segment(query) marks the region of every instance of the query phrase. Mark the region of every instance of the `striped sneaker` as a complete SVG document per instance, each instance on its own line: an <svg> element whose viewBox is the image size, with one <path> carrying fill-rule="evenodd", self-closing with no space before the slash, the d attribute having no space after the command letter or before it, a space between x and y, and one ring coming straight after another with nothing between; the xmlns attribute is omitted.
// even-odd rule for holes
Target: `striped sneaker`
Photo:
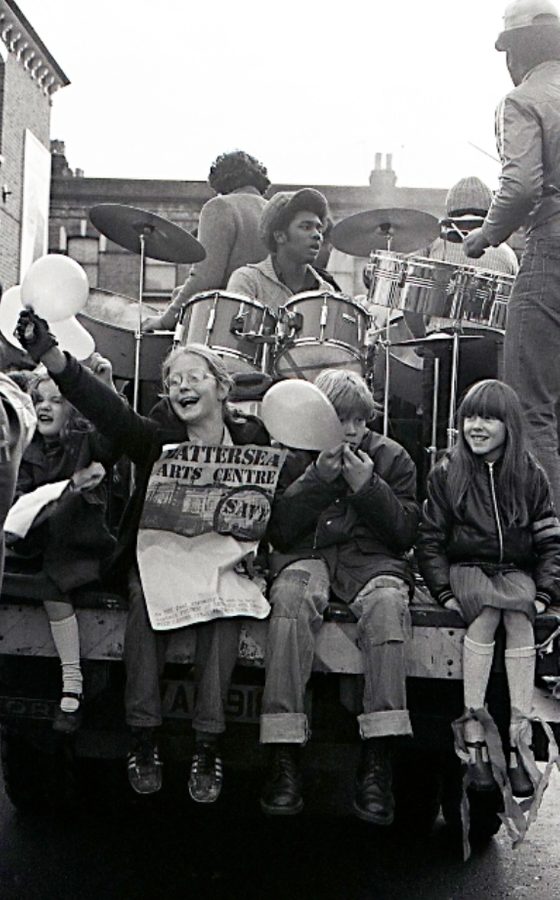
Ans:
<svg viewBox="0 0 560 900"><path fill-rule="evenodd" d="M197 743L195 752L192 761L188 786L189 794L194 801L200 803L214 803L218 798L222 789L223 775L222 760L217 754L217 745L206 743Z"/></svg>
<svg viewBox="0 0 560 900"><path fill-rule="evenodd" d="M162 764L160 760L153 727L144 729L135 729L133 733L133 745L129 754L127 763L128 773L128 778L130 785L136 793L144 795L156 793L162 788Z"/></svg>

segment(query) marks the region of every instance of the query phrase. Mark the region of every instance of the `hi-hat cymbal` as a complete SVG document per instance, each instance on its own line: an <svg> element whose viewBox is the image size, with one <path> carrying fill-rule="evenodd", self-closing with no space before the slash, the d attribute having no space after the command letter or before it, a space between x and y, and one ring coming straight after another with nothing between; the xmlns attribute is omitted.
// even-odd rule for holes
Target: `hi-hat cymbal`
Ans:
<svg viewBox="0 0 560 900"><path fill-rule="evenodd" d="M410 339L399 342L391 342L391 346L399 347L408 346L420 346L427 347L437 345L443 342L453 342L454 335L443 332L437 332L421 338ZM478 340L483 339L486 335L471 335L459 334L458 336L460 341L471 340Z"/></svg>
<svg viewBox="0 0 560 900"><path fill-rule="evenodd" d="M129 206L117 204L98 204L90 210L90 220L99 231L116 244L135 253L140 253L140 235L144 234L145 255L150 258L173 263L194 263L203 260L206 255L205 249L193 235L166 219L148 211Z"/></svg>
<svg viewBox="0 0 560 900"><path fill-rule="evenodd" d="M439 224L436 217L428 213L412 209L396 208L392 209L377 209L361 212L348 217L335 225L331 234L330 241L335 248L353 256L368 257L372 250L389 250L400 253L412 252L429 244L439 235Z"/></svg>

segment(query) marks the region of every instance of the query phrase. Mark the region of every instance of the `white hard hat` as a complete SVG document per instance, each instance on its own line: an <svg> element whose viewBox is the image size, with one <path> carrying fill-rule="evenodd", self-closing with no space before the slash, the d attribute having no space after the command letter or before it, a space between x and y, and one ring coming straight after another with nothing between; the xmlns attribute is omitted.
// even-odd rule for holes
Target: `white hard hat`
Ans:
<svg viewBox="0 0 560 900"><path fill-rule="evenodd" d="M505 9L504 18L504 28L498 37L495 46L497 50L502 51L507 50L512 31L546 23L560 27L560 14L556 6L549 0L512 0ZM543 21L539 17L547 17Z"/></svg>

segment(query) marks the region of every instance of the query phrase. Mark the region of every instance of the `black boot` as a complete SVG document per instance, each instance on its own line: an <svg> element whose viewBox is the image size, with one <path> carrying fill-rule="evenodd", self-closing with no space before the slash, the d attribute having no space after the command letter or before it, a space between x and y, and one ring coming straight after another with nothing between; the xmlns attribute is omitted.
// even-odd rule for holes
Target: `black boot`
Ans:
<svg viewBox="0 0 560 900"><path fill-rule="evenodd" d="M260 801L262 811L270 815L296 815L303 809L303 799L301 793L301 777L299 767L299 746L292 744L279 744L272 747L272 760L269 778L264 787Z"/></svg>
<svg viewBox="0 0 560 900"><path fill-rule="evenodd" d="M392 767L389 747L386 738L371 738L363 741L362 754L356 777L355 788L354 811L359 818L375 824L387 826L392 824L394 819L394 799L392 791Z"/></svg>
<svg viewBox="0 0 560 900"><path fill-rule="evenodd" d="M535 788L532 781L525 767L522 757L517 748L510 748L510 759L508 769L508 775L512 791L514 797L526 798L533 796Z"/></svg>

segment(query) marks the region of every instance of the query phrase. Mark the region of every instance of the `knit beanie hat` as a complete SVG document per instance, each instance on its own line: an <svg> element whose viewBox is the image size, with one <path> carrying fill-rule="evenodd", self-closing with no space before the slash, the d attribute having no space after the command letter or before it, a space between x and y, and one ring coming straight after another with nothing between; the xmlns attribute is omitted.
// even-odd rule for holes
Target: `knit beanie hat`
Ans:
<svg viewBox="0 0 560 900"><path fill-rule="evenodd" d="M446 198L446 208L448 216L460 216L468 214L474 214L485 216L491 204L492 198L492 192L480 179L474 176L470 176L462 179L450 188Z"/></svg>
<svg viewBox="0 0 560 900"><path fill-rule="evenodd" d="M282 231L289 223L297 212L304 210L315 213L325 224L328 216L328 207L326 197L314 188L304 188L294 192L278 192L269 200L264 209L260 221L260 234L267 247L274 252L276 246L272 235L276 231Z"/></svg>

